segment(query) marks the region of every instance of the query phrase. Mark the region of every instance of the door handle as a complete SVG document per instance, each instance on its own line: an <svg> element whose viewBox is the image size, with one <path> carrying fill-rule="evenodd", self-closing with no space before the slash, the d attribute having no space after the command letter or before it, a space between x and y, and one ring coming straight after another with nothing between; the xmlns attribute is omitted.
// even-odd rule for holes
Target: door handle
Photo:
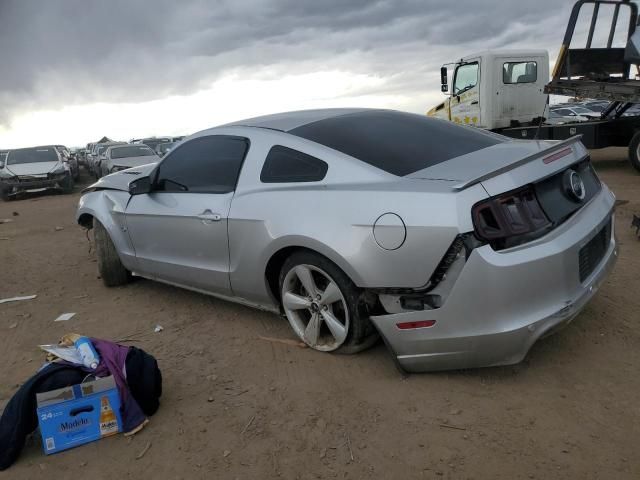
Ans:
<svg viewBox="0 0 640 480"><path fill-rule="evenodd" d="M223 218L222 217L219 213L215 213L211 212L212 211L208 209L199 215L197 215L198 220L199 219L205 224L213 222L217 222L221 220Z"/></svg>
<svg viewBox="0 0 640 480"><path fill-rule="evenodd" d="M477 105L479 103L476 99L476 101L472 101L471 104L472 105Z"/></svg>

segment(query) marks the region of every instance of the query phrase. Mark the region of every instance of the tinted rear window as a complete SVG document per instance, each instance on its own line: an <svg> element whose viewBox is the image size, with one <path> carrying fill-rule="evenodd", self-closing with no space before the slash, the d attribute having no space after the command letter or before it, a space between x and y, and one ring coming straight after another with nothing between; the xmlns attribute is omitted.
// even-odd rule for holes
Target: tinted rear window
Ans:
<svg viewBox="0 0 640 480"><path fill-rule="evenodd" d="M19 149L10 151L7 157L7 164L9 165L44 162L58 162L58 156L54 147L38 147L36 148Z"/></svg>
<svg viewBox="0 0 640 480"><path fill-rule="evenodd" d="M456 157L498 144L503 141L499 136L491 135L471 127L462 127L446 121L408 113L384 111L366 111L325 119L292 129L289 133L321 144L351 156L394 175L403 176L435 165Z"/></svg>
<svg viewBox="0 0 640 480"><path fill-rule="evenodd" d="M311 182L320 181L324 178L328 169L328 163L301 152L282 146L273 146L269 152L262 169L260 178L263 183Z"/></svg>

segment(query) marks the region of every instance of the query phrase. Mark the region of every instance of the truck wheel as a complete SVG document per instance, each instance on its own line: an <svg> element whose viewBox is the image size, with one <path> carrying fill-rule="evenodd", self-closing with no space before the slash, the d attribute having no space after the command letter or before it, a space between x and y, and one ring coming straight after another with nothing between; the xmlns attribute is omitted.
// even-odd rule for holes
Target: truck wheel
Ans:
<svg viewBox="0 0 640 480"><path fill-rule="evenodd" d="M93 223L94 236L98 263L98 270L105 285L109 287L124 285L130 281L130 273L122 264L116 249L108 233L104 227L98 220L94 218Z"/></svg>
<svg viewBox="0 0 640 480"><path fill-rule="evenodd" d="M372 345L369 337L375 334L370 321L362 294L345 273L329 260L317 254L309 252L296 252L287 259L282 268L279 281L283 310L297 336L313 349L326 352L355 353Z"/></svg>
<svg viewBox="0 0 640 480"><path fill-rule="evenodd" d="M640 172L640 130L634 134L629 145L629 160L631 164L636 170Z"/></svg>

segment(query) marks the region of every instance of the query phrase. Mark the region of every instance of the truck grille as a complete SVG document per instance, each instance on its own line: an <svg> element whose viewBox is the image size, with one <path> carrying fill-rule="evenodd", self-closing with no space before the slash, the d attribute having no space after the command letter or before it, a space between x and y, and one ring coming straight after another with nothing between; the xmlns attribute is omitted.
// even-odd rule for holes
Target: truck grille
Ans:
<svg viewBox="0 0 640 480"><path fill-rule="evenodd" d="M579 250L579 269L580 281L583 282L589 277L600 263L604 256L608 248L611 237L611 220L584 246Z"/></svg>

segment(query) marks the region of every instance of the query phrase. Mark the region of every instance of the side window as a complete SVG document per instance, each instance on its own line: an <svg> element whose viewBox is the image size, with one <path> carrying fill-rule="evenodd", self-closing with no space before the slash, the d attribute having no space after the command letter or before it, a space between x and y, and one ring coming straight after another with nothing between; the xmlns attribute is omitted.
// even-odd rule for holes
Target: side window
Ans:
<svg viewBox="0 0 640 480"><path fill-rule="evenodd" d="M479 64L476 62L458 66L455 72L455 77L453 91L454 95L458 95L476 86L477 85L478 77Z"/></svg>
<svg viewBox="0 0 640 480"><path fill-rule="evenodd" d="M328 164L321 160L301 152L282 146L275 146L270 149L265 160L263 168L259 179L264 183L308 182L321 181L326 175L328 168Z"/></svg>
<svg viewBox="0 0 640 480"><path fill-rule="evenodd" d="M249 140L242 137L216 135L196 138L185 143L171 153L160 163L154 186L156 190L171 192L218 193L227 193L235 190L241 168L249 146Z"/></svg>
<svg viewBox="0 0 640 480"><path fill-rule="evenodd" d="M508 84L535 83L537 80L537 62L508 62L503 64L503 83Z"/></svg>

